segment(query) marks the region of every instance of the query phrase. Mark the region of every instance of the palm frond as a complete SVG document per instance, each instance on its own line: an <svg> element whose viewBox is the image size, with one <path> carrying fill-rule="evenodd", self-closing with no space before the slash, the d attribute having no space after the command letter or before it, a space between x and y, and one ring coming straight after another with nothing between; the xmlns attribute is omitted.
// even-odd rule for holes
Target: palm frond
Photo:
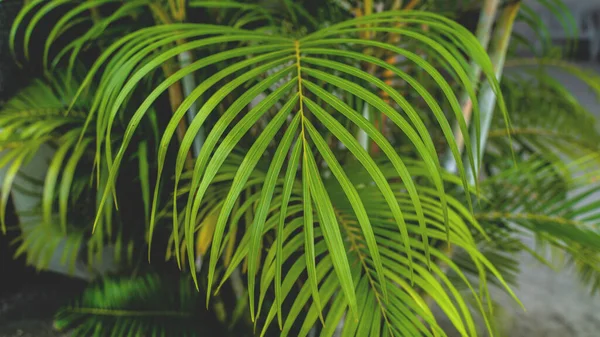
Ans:
<svg viewBox="0 0 600 337"><path fill-rule="evenodd" d="M224 98L245 87L226 109L212 127L196 161L182 225L190 269L194 271L194 234L201 203L221 166L246 133L278 103L282 106L250 148L236 175L220 212L214 232L209 270L209 291L212 284L228 220L246 182L269 146L277 139L280 143L269 177L265 180L264 202L257 207L263 213L273 191L271 182L280 174L282 162L295 138L300 147L305 205L315 204L321 228L338 277L355 313L358 309L349 261L344 254L342 237L329 196L323 188L321 174L315 163L317 156L322 157L344 188L345 195L356 202L356 213L367 240L380 279L384 278L382 265L365 208L345 176L336 159L327 152L321 130L327 130L361 163L383 194L401 234L410 261L412 251L405 218L389 184L371 158L351 134L341 127L337 119L347 119L366 132L394 164L397 176L402 179L417 213L426 257L429 253L427 225L416 187L403 161L383 135L356 110L335 95L355 96L386 115L400 131L407 135L424 163L437 191L446 224L448 220L447 201L440 173L440 165L430 136L424 123L403 97L368 73L327 59L338 54L338 50L363 46L403 55L427 72L443 88L457 118L462 119L458 100L444 78L425 60L410 51L384 43L352 37L368 29L381 34L397 32L432 49L436 56L445 59L477 105L474 89L469 81L464 56L455 49L446 49L445 38L451 38L464 51L480 63L495 91L499 92L488 58L471 34L462 27L442 17L422 12L407 11L384 13L345 22L297 40L227 27L195 24L177 24L141 29L112 45L98 60L84 81L84 86L91 82L100 67L105 67L89 117L97 119L97 146L96 160L104 157L111 167L100 208L106 204L118 174L123 157L140 122L152 104L168 87L188 74L218 62L231 64L203 81L179 107L164 131L158 153L158 181L162 179L167 148L181 119L194 101L201 98L205 101L181 142L176 160L174 193L176 195L191 142L199 130L221 105ZM129 123L115 155L113 155L113 129L116 118L124 113L124 105L140 82L159 68L167 60L185 51L202 49L227 44L232 45L228 50L204 57L167 78L153 90L129 119ZM363 87L344 78L341 74L350 75L354 80L363 81L388 92L395 103L389 104ZM258 215L254 225L251 254L258 254L257 246L265 222ZM438 121L460 161L447 119L439 115ZM377 65L372 59L364 59L356 53L342 56L346 63L367 62ZM254 303L252 282L257 271L251 255L249 271L251 309ZM277 83L281 83L263 100L252 108L246 108L252 101ZM155 193L151 215L150 238L153 231L157 200ZM175 215L173 223L174 237L179 237L179 220ZM405 28L396 28L394 24L398 19L407 21ZM289 118L283 138L275 138ZM323 82L332 87L333 94L320 88ZM315 262L309 262L309 269L314 280ZM422 22L432 28L425 34L420 26ZM460 173L467 188L466 177L461 162ZM173 47L175 41L183 39L190 41ZM154 51L163 47L170 47L157 55ZM307 247L312 250L311 239L307 238ZM395 109L396 104L403 110L401 114ZM314 226L307 221L307 229Z"/></svg>
<svg viewBox="0 0 600 337"><path fill-rule="evenodd" d="M222 248L225 252L233 240L235 246L222 277L221 285L240 264L249 268L254 258L263 268L257 280L260 294L256 319L263 324L263 335L267 332L271 323L277 318L283 334L304 336L322 316L322 335L330 336L341 318L348 316L347 322L358 320L348 325L348 334L361 336L368 332L406 336L435 334L446 335L435 323L435 318L425 305L429 297L434 298L458 329L469 335L473 334L474 324L467 304L458 296L457 287L470 289L477 300L475 310L485 313L481 291L486 292L486 279L495 279L501 285L507 286L501 275L478 250L471 231L481 233L480 228L464 207L454 199L450 199L450 242L459 249L463 249L476 267L477 276L482 278L482 289L476 290L460 268L446 256L443 242L447 237L442 209L435 189L425 185L419 186L420 196L428 227L427 234L436 244L430 247L431 258L448 265L459 276L455 284L446 277L444 269L428 260L423 242L418 238L422 233L417 214L404 185L393 181L396 172L392 162L378 161L378 165L395 192L406 219L411 242L412 263L409 259L391 212L386 207L385 198L376 185L370 184L370 174L359 164L344 168L348 175L348 180L365 204L381 259L385 278L378 279L375 261L369 250L366 236L354 211L353 200L347 197L344 188L333 175L323 181L323 189L329 197L337 220L346 240L342 253L348 255L354 290L357 294L358 313L353 311L337 277L322 227L306 230L306 204L302 205L304 189L302 179L294 176L276 180L273 198L267 212L257 251L267 250L266 256L252 253L252 231L246 230L240 241L230 234ZM198 240L206 238L203 228L208 228L209 234L226 197L227 187L217 188L212 187L201 207L202 211L197 227ZM262 197L260 190L254 189L232 213L232 226L243 227L245 213L256 208L255 219ZM235 156L239 162L228 160L217 175L217 184L230 183L243 156ZM243 190L252 191L252 186L260 187L268 175L268 165L262 169L253 171ZM309 223L321 224L326 215L320 212L318 203L312 203ZM425 166L418 162L410 162L408 168L414 178L428 175ZM446 181L452 184L460 184L460 179L445 174ZM308 235L314 244L301 251ZM281 200L290 200L289 206L280 208ZM196 246L196 253L202 253L207 247ZM300 157L300 147L296 146L295 154ZM305 306L309 311L304 315L300 310ZM313 260L316 268L310 270Z"/></svg>
<svg viewBox="0 0 600 337"><path fill-rule="evenodd" d="M78 60L85 59L84 55L85 49L94 43L104 45L119 40L123 33L122 27L126 27L125 34L129 30L146 27L153 22L157 24L169 24L173 22L168 13L168 9L160 1L140 0L124 2L117 0L97 0L82 2L70 0L32 1L25 5L16 18L10 34L10 48L14 56L19 55L21 50L25 60L29 61L34 55L31 50L33 40L43 26L43 18L59 13L60 17L52 26L52 30L44 35L44 44L40 59L47 74L63 64L67 64L67 74L72 72ZM309 13L300 4L288 0L262 4L258 4L235 0L221 1L195 0L187 4L194 15L202 15L206 22L231 26L235 28L258 28L272 32L292 32L290 24L294 24L296 31L306 31L300 28L300 21L297 17L302 17L302 22L308 21L312 32L320 24L314 13ZM328 4L326 13L318 13L320 18L331 20L330 14L340 12L336 5ZM287 15L280 15L283 8Z"/></svg>
<svg viewBox="0 0 600 337"><path fill-rule="evenodd" d="M497 227L511 235L518 237L528 236L536 239L541 248L549 245L564 252L581 273L583 280L587 281L593 292L598 290L598 249L600 245L600 233L598 229L598 201L593 198L599 189L596 179L597 171L579 173L578 177L558 169L547 161L533 159L519 165L518 169L513 168L500 173L486 181L482 188L488 191L489 201L482 210L476 212L474 216L485 226ZM587 161L596 159L584 158L577 163L583 165ZM545 260L544 254L534 254L535 257ZM551 264L550 260L543 263Z"/></svg>
<svg viewBox="0 0 600 337"><path fill-rule="evenodd" d="M599 188L579 184L594 175L600 138L593 118L564 87L537 69L522 77L515 75L498 84L495 69L480 42L464 26L439 15L409 8L441 10L478 1L429 1L391 4L401 11L378 11L372 2L328 1L317 10L308 5L313 0L217 1L33 0L20 12L10 36L13 53L33 61L32 42L46 14L60 15L52 30L43 36L43 66L48 75L66 65L65 86L33 88L8 104L16 108L0 116L0 123L9 151L0 161L9 167L0 197L3 206L17 172L43 143L54 148L41 197L42 226L24 234L21 252L45 262L42 235L70 235L77 245L86 244L90 260L108 244L119 256L166 245L166 257L189 271L191 280L209 296L231 282L235 291L236 313L226 319L233 326L247 307L251 321L267 335L276 319L283 335L335 335L338 326L343 336L445 336L429 306L435 302L462 336L476 335L473 311L480 313L492 333L493 303L487 289L489 283L508 288L518 270L514 254L524 249L548 264L544 255L519 241L526 234L540 243L566 252L586 282L598 288L600 236L595 226L597 202L588 200ZM200 296L192 294L191 281L176 286L153 275L129 280L110 281L89 290L80 302L60 313L61 326L76 326L78 334L119 335L126 328L134 334L198 333L188 322ZM497 96L498 112L486 154L487 181L471 187L467 172L477 172L480 148L467 147L464 156L450 126L454 120L466 143L480 145L479 96ZM600 80L551 58L529 61L513 60L511 64L556 65L575 72L600 94ZM87 196L96 216L76 227L70 207L81 196ZM74 68L89 45L95 58L80 85L74 86ZM444 172L438 157L442 147L457 161L457 177ZM543 26L533 10L525 10L521 18L542 32ZM519 168L506 169L507 153L517 150ZM563 19L557 0L540 0ZM474 126L462 114L472 101ZM491 88L478 89L479 68ZM199 134L205 134L200 150L194 144ZM237 283L240 273L247 279L246 285ZM506 127L509 111L514 127ZM192 62L177 62L185 54ZM166 303L158 303L167 288ZM502 48L497 64L506 57ZM484 196L477 205L472 198ZM582 177L572 175L583 168Z"/></svg>
<svg viewBox="0 0 600 337"><path fill-rule="evenodd" d="M502 118L496 118L489 133L490 146L487 151L491 158L506 156L513 148L524 158L531 156L543 157L547 160L563 167L574 161L586 156L598 156L599 152L600 132L595 116L587 110L573 94L550 74L548 68L542 67L509 74L502 87L507 100L507 106L511 114L512 129L504 129ZM598 83L593 79L585 76L591 84ZM581 69L573 69L580 73Z"/></svg>
<svg viewBox="0 0 600 337"><path fill-rule="evenodd" d="M332 304L324 318L323 335L331 335L341 318L345 317L344 333L357 336L390 334L404 336L437 334L446 335L437 326L434 317L425 304L429 296L435 299L458 330L467 335L474 334L474 327L471 315L454 285L446 277L442 268L435 264L429 264L424 244L414 237L420 233L417 213L411 206L410 198L403 192L395 194L402 204L411 238L414 274L402 244L402 237L396 230L390 211L385 209L384 197L376 186L370 185L368 173L358 168L353 168L351 178L368 210L385 272L385 279L376 278L376 266L368 251L366 240L358 221L353 212L352 202L343 196L343 190L333 178L326 181L327 190L332 197L338 220L348 238L347 249L359 299L358 321L353 322L354 318L349 302L335 283L329 280L333 278L332 268L322 242L316 244L318 256L322 255L317 266L318 282L324 282L319 291L321 302L329 300ZM463 220L465 209L450 201L451 208L450 215L450 243L468 252L478 267L482 277L488 272L498 275L484 257L477 252L467 224L468 220ZM438 242L444 241L446 237L443 213L440 209L441 205L435 199L436 191L420 185L421 196L428 221L428 236ZM478 310L484 311L481 298L464 275L445 254L444 249L437 245L431 245L430 250L431 257L446 263L462 277L460 281L480 299ZM284 336L292 326L298 309L305 304L310 293L310 286L306 284L292 304L292 308L283 324ZM301 326L300 335L304 335L317 322L319 310L317 304L313 303L305 320ZM296 250L305 232L287 238L283 251L285 256ZM283 293L285 298L287 282L298 277L297 263L289 271L283 282ZM273 272L263 273L263 286L270 286ZM381 165L389 175L393 175L393 164ZM267 317L267 323L275 316L274 304ZM402 184L392 184L397 192L403 190ZM420 164L413 169L424 170ZM323 236L319 233L315 233L316 239Z"/></svg>
<svg viewBox="0 0 600 337"><path fill-rule="evenodd" d="M67 234L63 233L60 226L52 225L47 225L43 226L33 223L20 224L22 233L15 243L18 244L15 254L15 259L25 254L27 263L39 270L44 270L49 269L52 261L58 259L61 264L67 267L68 272L74 275L80 256L80 251L85 241L84 233L81 231L71 231ZM56 252L60 252L58 256Z"/></svg>
<svg viewBox="0 0 600 337"><path fill-rule="evenodd" d="M91 285L84 291L80 298L69 305L64 307L56 314L54 325L58 330L69 330L75 336L121 336L125 334L136 336L164 336L168 335L187 336L202 336L204 331L213 331L214 327L209 324L206 319L199 319L198 312L200 301L200 295L196 292L190 279L186 277L180 279L174 278L168 280L150 272L149 274L124 278L106 279L99 283Z"/></svg>
<svg viewBox="0 0 600 337"><path fill-rule="evenodd" d="M16 58L18 47L22 47L24 59L29 60L31 55L31 41L36 31L42 27L41 22L45 16L52 15L57 12L61 13L60 19L54 24L52 30L45 36L45 41L41 59L45 71L55 70L62 59L68 56L68 74L72 73L82 50L92 42L100 38L104 39L108 37L107 31L109 27L135 15L143 8L150 5L150 1L137 0L121 4L116 0L96 0L83 2L67 1L42 1L36 0L26 4L15 19L10 35L10 46L12 53ZM104 9L107 7L112 9L112 14L105 17L93 17L91 11ZM70 40L62 44L56 43L64 36L69 36ZM60 45L60 49L51 54L51 49L56 44ZM23 44L18 46L20 34L22 34ZM75 37L70 36L75 32Z"/></svg>
<svg viewBox="0 0 600 337"><path fill-rule="evenodd" d="M126 232L132 233L137 226L131 226L125 231L120 228L113 228L113 221L124 221L114 215L111 202L100 209L96 207L97 194L104 192L89 184L93 177L94 137L84 132L90 103L84 94L75 105L70 106L79 86L77 82L63 73L58 75L53 82L35 80L0 108L0 147L4 152L0 160L3 166L8 167L2 187L2 204L0 214L4 214L9 194L18 187L14 183L20 178L27 179L21 171L39 153L49 157L42 181L29 181L42 192L35 197L30 214L21 225L23 233L18 254L27 254L28 262L40 269L47 269L54 254L49 254L51 249L65 246L64 254L59 260L73 270L76 261L86 255L90 266L100 262L107 246L113 249L116 261L132 262L132 242ZM128 156L128 163L133 162L143 168L148 159L138 155L132 162ZM100 214L100 225L94 233L91 229L96 211ZM149 205L149 185L148 190L142 193ZM105 163L96 170L107 170ZM139 222L140 227L144 230L144 222ZM86 246L87 252L82 251L82 245Z"/></svg>
<svg viewBox="0 0 600 337"><path fill-rule="evenodd" d="M563 55L573 51L576 47L580 32L574 17L569 7L563 1L557 0L539 0L528 3L524 3L518 19L527 25L531 32L535 34L534 38L537 43L532 43L531 38L527 39L515 39L516 41L521 42L532 51L538 57L551 58L558 59ZM550 32L550 27L553 23L548 20L555 21L563 31L567 43L565 50L559 50L552 44ZM534 50L537 45L542 46L541 50ZM542 13L547 14L546 16L540 15Z"/></svg>
<svg viewBox="0 0 600 337"><path fill-rule="evenodd" d="M7 199L14 181L21 168L28 163L43 145L49 144L56 147L46 178L43 198L44 212L44 221L51 222L52 204L54 200L54 193L60 179L58 175L66 156L67 152L73 149L78 138L86 116L85 112L79 110L79 104L69 111L67 107L74 94L74 87L72 83L64 82L54 85L38 80L22 90L4 105L0 110L0 148L5 151L2 157L3 166L8 166L2 189L2 206L0 210L0 214L4 214ZM68 193L70 175L65 175L63 188L63 201ZM63 202L63 208L66 213L66 206ZM62 225L67 225L65 220Z"/></svg>

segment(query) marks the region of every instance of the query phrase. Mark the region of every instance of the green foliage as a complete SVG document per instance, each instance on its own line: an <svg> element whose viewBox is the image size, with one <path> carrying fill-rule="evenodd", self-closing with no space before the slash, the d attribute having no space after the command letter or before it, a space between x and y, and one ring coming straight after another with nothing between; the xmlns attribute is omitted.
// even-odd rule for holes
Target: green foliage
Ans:
<svg viewBox="0 0 600 337"><path fill-rule="evenodd" d="M3 106L0 112L0 126L3 130L1 143L2 149L6 151L3 157L3 167L11 162L3 181L1 214L5 213L6 203L12 184L22 165L34 155L42 145L49 143L58 149L51 165L53 169L49 171L47 179L44 183L46 187L44 197L44 220L49 223L51 216L51 205L47 204L52 202L58 173L67 151L75 146L85 118L85 113L78 111L79 106L67 112L63 99L69 99L74 91L69 82L64 86L58 85L54 88L59 92L55 92L45 83L38 80L20 92ZM68 180L73 177L66 174L65 183L68 187ZM63 199L64 203L68 200L68 194ZM4 229L4 218L2 214L2 226ZM66 204L64 208L66 213Z"/></svg>
<svg viewBox="0 0 600 337"><path fill-rule="evenodd" d="M596 117L578 102L571 92L547 72L551 70L573 70L560 64L558 69L543 66L542 68L529 68L522 72L508 75L503 84L503 91L507 97L508 109L511 114L512 129L508 130L503 127L503 120L497 117L489 134L489 155L493 157L500 157L509 154L511 148L517 149L521 157L526 158L533 155L542 156L547 160L561 166L588 156L598 157L599 152L600 131L596 122ZM580 75L575 68L574 75L579 76L592 84L598 83L597 79L588 74Z"/></svg>
<svg viewBox="0 0 600 337"><path fill-rule="evenodd" d="M493 177L486 180L484 188L489 192L489 203L480 211L476 211L474 215L484 226L492 226L504 232L504 236L529 237L536 240L536 246L541 249L541 254L535 253L531 247L522 247L546 264L553 265L548 259L546 247L551 247L556 251L565 253L570 263L575 266L585 282L589 285L592 292L598 291L600 272L598 263L600 243L600 235L598 231L598 201L594 198L599 190L597 179L597 169L574 177L570 172L565 172L545 160L533 159L519 164L519 168L512 168L498 173ZM596 166L597 158L589 157L572 164L584 168L592 161Z"/></svg>
<svg viewBox="0 0 600 337"><path fill-rule="evenodd" d="M208 324L198 317L199 296L189 279L184 277L179 280L171 280L162 278L155 274L148 274L118 279L106 279L99 283L88 287L83 293L80 298L68 306L63 307L56 315L54 326L59 330L73 328L73 335L90 336L166 336L170 335L183 336L203 336L203 324L206 329Z"/></svg>
<svg viewBox="0 0 600 337"><path fill-rule="evenodd" d="M80 257L81 244L85 241L88 266L101 261L105 247L110 246L114 251L116 260L131 263L133 256L134 244L129 235L133 231L113 226L113 220L119 224L128 219L112 212L113 205L107 205L98 217L100 225L92 236L92 224L96 210L95 197L100 191L89 183L93 179L94 159L94 138L91 133L84 132L86 121L93 125L88 118L89 101L82 95L75 105L69 106L79 86L77 82L60 72L52 82L36 80L20 91L0 108L1 142L0 147L4 152L2 159L8 170L3 178L2 201L0 214L4 214L11 187L18 188L14 183L23 178L33 190L24 192L39 198L40 204L25 214L26 220L21 226L23 231L16 255L27 254L28 262L40 269L47 268L56 248L66 244L60 259L65 263L69 260L70 270L74 268L76 260ZM40 151L50 152L48 168L42 181L38 181L22 173L21 170ZM143 165L148 160L136 155L128 161L134 167ZM144 223L138 223L138 230L144 231ZM101 164L97 170L106 170L106 164ZM119 193L126 198L128 193Z"/></svg>
<svg viewBox="0 0 600 337"><path fill-rule="evenodd" d="M109 248L121 260L118 278L91 285L79 301L57 314L57 327L74 329L75 335L196 335L203 331L196 318L200 298L230 334L256 334L305 336L311 333L348 336L446 336L430 308L435 303L463 337L478 334L474 317L480 314L487 329L493 332L493 304L487 284L501 285L508 293L518 267L515 254L525 250L548 263L544 255L521 242L522 235L531 235L546 245L565 252L587 283L598 289L599 233L594 225L597 202L583 202L597 187L578 185L596 170L598 135L593 117L542 69L497 81L497 70L473 32L451 19L478 8L477 2L385 2L381 12L369 1L320 1L88 0L30 0L15 20L9 45L21 63L40 65L44 78L26 88L0 109L0 135L5 153L0 162L7 169L0 195L1 216L18 173L44 144L54 149L41 190L38 224L24 226L20 250L40 269L48 266L49 253L65 241L64 259L73 265L87 256L89 266ZM481 93L476 67L497 98L496 121L489 133L480 127L478 98ZM481 138L490 136L483 163L484 180L470 186L466 171L479 172L475 159ZM149 272L145 256L162 276L173 263L190 275L177 282ZM524 63L560 65L579 75L596 90L598 79L554 60L536 59ZM446 173L438 157L447 151L457 162L457 175ZM466 113L465 98L473 105L473 117ZM560 8L556 1L542 1L548 6ZM536 23L530 10L524 20ZM579 177L573 172L585 168L586 175Z"/></svg>

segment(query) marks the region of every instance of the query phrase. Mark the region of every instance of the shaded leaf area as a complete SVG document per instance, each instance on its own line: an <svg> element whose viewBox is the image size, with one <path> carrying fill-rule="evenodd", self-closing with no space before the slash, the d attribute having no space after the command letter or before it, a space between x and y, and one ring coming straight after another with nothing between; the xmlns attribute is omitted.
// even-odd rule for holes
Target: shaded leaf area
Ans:
<svg viewBox="0 0 600 337"><path fill-rule="evenodd" d="M114 213L112 203L100 209L96 208L96 199L101 190L94 186L94 170L107 172L106 164L94 166L94 135L84 132L90 102L85 94L75 105L70 106L79 86L78 82L61 73L53 82L37 80L20 91L0 108L0 148L4 151L1 161L6 170L2 185L0 214L3 220L9 194L13 190L30 197L36 205L20 214L21 237L17 241L17 256L27 254L27 262L38 269L46 269L54 257L54 251L60 247L65 248L57 258L73 272L77 261L80 257L89 264L101 262L103 251L107 245L113 250L116 261L131 262L134 252L132 236L145 230L144 222L139 222L137 226L121 227L116 225L129 220L128 216L135 215L134 211L124 215ZM36 156L47 156L45 176L40 180L23 172ZM129 175L132 168L138 173L137 167L147 165L148 158L143 156L142 149L128 155L127 162L132 164L125 175ZM92 235L92 224L96 210L100 210L99 225ZM125 197L133 191L117 189L119 195ZM99 187L104 186L105 182L99 181ZM131 205L128 201L124 206Z"/></svg>
<svg viewBox="0 0 600 337"><path fill-rule="evenodd" d="M173 335L182 336L202 336L208 333L222 335L223 331L209 315L203 315L201 296L194 288L193 283L189 277L176 278L165 278L153 273L121 278L108 278L87 287L78 299L60 309L55 318L54 325L57 330L69 330L73 335L90 336L169 336Z"/></svg>
<svg viewBox="0 0 600 337"><path fill-rule="evenodd" d="M171 24L174 22L163 3L147 0L123 1L119 0L59 1L34 0L27 3L14 19L14 23L10 32L10 48L13 54L19 60L42 65L43 70L49 72L66 67L69 73L75 69L77 63L95 58L96 54L124 36L138 29L155 25ZM200 22L294 36L299 36L316 30L320 27L352 18L353 14L351 10L337 1L319 2L315 0L292 1L288 0L267 0L260 3L253 1L228 1L194 0L187 4L189 16ZM44 31L49 19L53 21L50 30ZM35 45L42 36L42 46ZM168 62L170 67L176 67L176 63ZM90 53L90 45L95 45Z"/></svg>
<svg viewBox="0 0 600 337"><path fill-rule="evenodd" d="M521 25L521 29L512 32L508 56L513 57L526 52L539 57L559 59L572 52L581 45L578 40L581 33L569 6L562 0L534 0L522 2L515 21ZM466 27L471 31L475 31L483 7L492 3L478 0L430 0L426 1L418 1L417 8L421 8L438 13L457 21ZM563 47L552 42L550 31L549 20L555 21L562 31L566 43ZM500 9L508 5L510 1L497 1ZM524 32L531 34L522 34Z"/></svg>
<svg viewBox="0 0 600 337"><path fill-rule="evenodd" d="M550 0L538 0L525 3L523 3L517 18L517 21L527 26L534 37L526 37L518 33L513 33L510 54L514 55L518 54L518 48L523 48L538 57L555 59L559 59L573 52L579 45L579 37L581 33L575 18L569 7L564 1ZM562 31L566 42L565 46L558 46L553 43L550 31L550 21L555 21Z"/></svg>

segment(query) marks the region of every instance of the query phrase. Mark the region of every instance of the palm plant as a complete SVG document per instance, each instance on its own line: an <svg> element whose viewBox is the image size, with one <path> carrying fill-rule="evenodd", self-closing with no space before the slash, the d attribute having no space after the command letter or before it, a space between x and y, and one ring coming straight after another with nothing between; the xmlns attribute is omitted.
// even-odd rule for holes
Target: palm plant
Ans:
<svg viewBox="0 0 600 337"><path fill-rule="evenodd" d="M47 268L49 257L63 239L62 259L74 268L77 262L93 267L108 250L117 262L112 274L105 274L77 301L57 315L57 326L84 335L199 335L203 331L190 317L205 315L217 317L222 335L446 336L431 308L435 303L462 336L477 335L474 312L480 313L488 332L495 333L493 303L488 288L496 284L512 295L510 283L518 267L514 255L523 250L551 263L519 239L531 234L542 245L567 253L593 291L600 287L600 235L595 227L597 202L588 198L598 191L593 179L599 164L595 118L546 72L550 66L569 70L597 89L599 80L543 51L534 58L507 61L530 66L528 76L509 74L500 83L505 63L521 40L511 39L514 20L523 20L539 30L539 18L520 1L342 1L86 0L26 0L10 31L10 47L18 63L39 70L39 78L1 106L0 120L5 174L1 192L1 216L21 170L43 145L54 149L44 179L38 182L40 206L30 210L34 218L24 222L17 252L38 268ZM473 11L481 12L475 31L456 21ZM209 315L197 306L200 294L205 295ZM552 9L561 8L558 1L540 1ZM181 272L182 282L165 276Z"/></svg>

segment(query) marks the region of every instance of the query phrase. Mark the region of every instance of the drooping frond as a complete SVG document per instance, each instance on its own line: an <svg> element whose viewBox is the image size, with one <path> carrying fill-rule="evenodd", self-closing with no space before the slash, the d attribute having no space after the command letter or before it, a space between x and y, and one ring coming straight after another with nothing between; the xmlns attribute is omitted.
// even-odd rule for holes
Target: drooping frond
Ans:
<svg viewBox="0 0 600 337"><path fill-rule="evenodd" d="M237 28L250 28L257 27L261 30L276 33L302 34L314 31L320 27L352 18L353 14L350 7L344 4L345 1L291 0L284 0L266 1L260 4L253 1L234 1L194 0L189 2L189 7L202 10L203 14L207 12L217 18L216 20L206 19L203 23L214 23L225 24Z"/></svg>
<svg viewBox="0 0 600 337"><path fill-rule="evenodd" d="M66 266L69 273L75 273L77 263L80 256L80 250L85 241L84 234L82 231L71 231L67 234L61 231L61 227L54 225L40 225L36 223L21 224L22 232L16 243L18 244L15 254L15 258L25 255L27 264L32 266L38 270L48 269L53 260L57 257L58 248L63 249L59 256L60 263Z"/></svg>
<svg viewBox="0 0 600 337"><path fill-rule="evenodd" d="M529 29L533 36L527 37L515 34L514 38L514 42L515 47L522 46L528 49L538 57L552 58L557 59L563 55L573 51L578 45L578 39L580 34L578 24L569 7L563 1L553 0L535 0L537 1L524 2L521 7L522 9L519 14L518 21L524 23ZM561 30L566 41L566 47L561 50L552 43L551 29L555 31ZM542 47L536 51L535 47Z"/></svg>
<svg viewBox="0 0 600 337"><path fill-rule="evenodd" d="M272 22L274 20L273 16L272 9L259 4L240 1L229 1L193 0L189 2L189 8L198 8L208 12L212 15L219 15L222 23L237 28L242 28L247 25L251 25L257 21L268 21Z"/></svg>
<svg viewBox="0 0 600 337"><path fill-rule="evenodd" d="M146 27L152 24L161 25L173 23L168 7L159 1L137 0L124 2L120 0L60 1L35 0L26 4L15 19L10 35L10 47L14 56L22 54L25 61L38 60L42 62L44 70L49 73L58 69L62 65L67 65L68 73L72 73L77 61L86 60L86 48L95 43L109 45L123 36L125 26L125 32ZM203 0L194 0L187 3L189 15L202 16L203 22L225 25L236 28L255 28L272 33L288 33L294 29L303 30L299 23L309 21L310 31L314 31L321 24L319 20L325 19L330 20L333 14L344 19L352 17L347 13L341 16L342 9L330 2L319 11L319 17L315 17L316 13L310 13L295 1L287 0L266 5L234 0L221 1ZM49 32L40 32L45 26L44 18L58 14L61 16L53 25ZM36 55L33 42L37 36L43 36L44 42L41 55Z"/></svg>
<svg viewBox="0 0 600 337"><path fill-rule="evenodd" d="M521 29L512 32L511 39L511 48L509 55L524 49L528 52L537 56L557 59L577 46L577 42L580 32L574 17L569 7L562 0L533 0L531 1L522 1L516 20L521 25ZM501 8L510 5L511 1L491 0L428 0L426 1L412 1L429 10L439 13L456 20L471 29L475 29L479 11L489 11L493 7ZM551 41L550 26L555 30L562 30L564 38L568 44L561 50Z"/></svg>
<svg viewBox="0 0 600 337"><path fill-rule="evenodd" d="M91 42L100 39L106 39L118 24L128 20L133 17L146 7L151 5L151 1L137 0L124 3L117 0L95 0L83 2L34 0L26 4L15 19L10 35L10 48L16 57L19 46L25 59L29 60L33 55L31 51L31 41L35 34L39 34L42 27L43 19L58 12L62 17L52 26L52 30L46 34L41 60L45 71L54 70L62 60L68 60L68 74L72 72L81 53ZM91 14L108 8L113 14L103 17ZM70 39L65 43L57 43L64 37ZM17 40L22 37L23 44L17 44ZM52 49L56 45L60 46L59 50Z"/></svg>

